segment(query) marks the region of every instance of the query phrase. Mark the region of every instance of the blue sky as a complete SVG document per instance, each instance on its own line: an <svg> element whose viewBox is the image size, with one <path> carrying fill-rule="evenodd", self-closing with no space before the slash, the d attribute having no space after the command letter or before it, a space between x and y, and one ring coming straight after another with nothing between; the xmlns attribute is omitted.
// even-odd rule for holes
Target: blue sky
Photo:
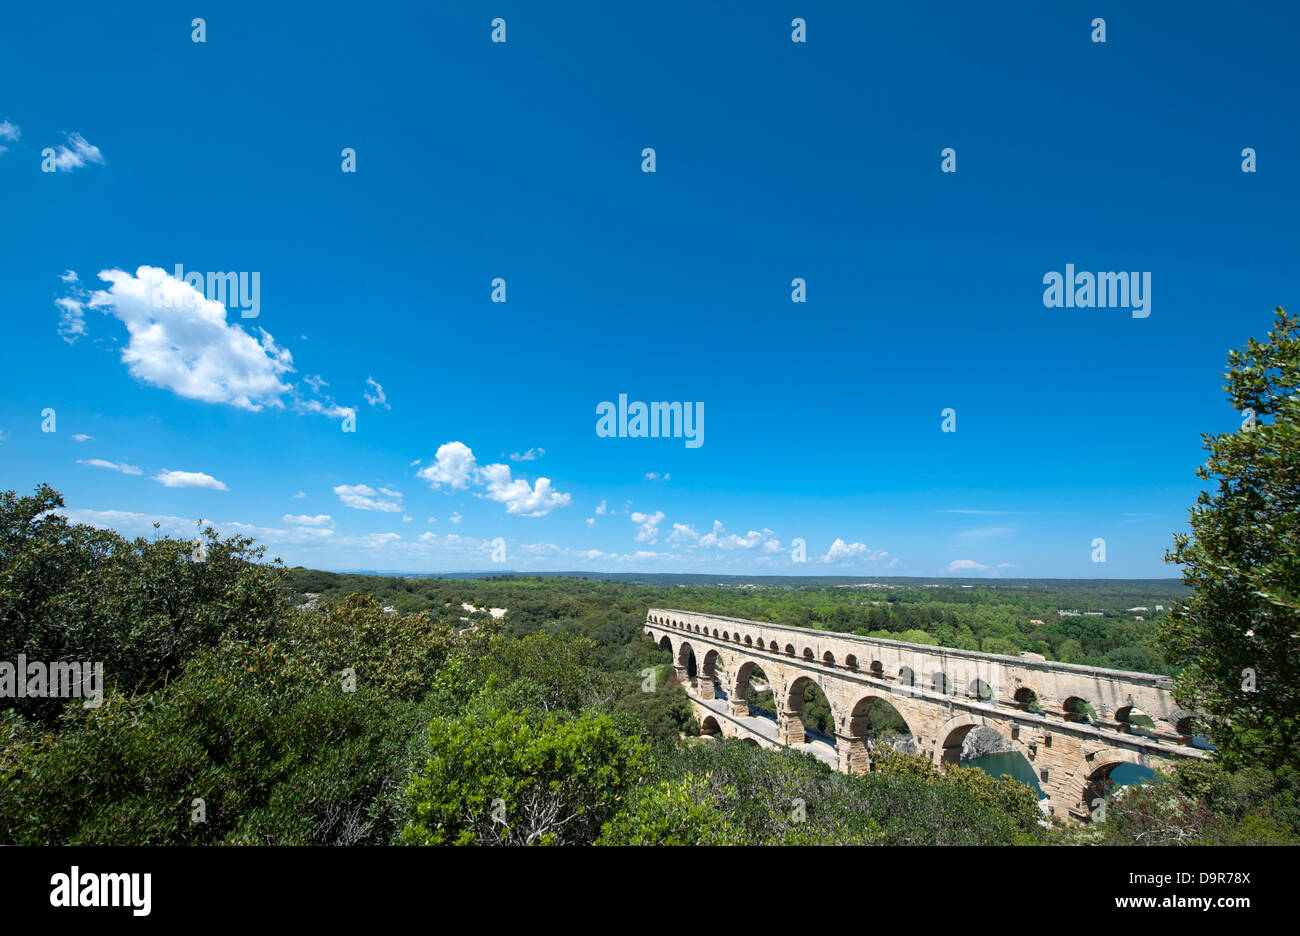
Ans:
<svg viewBox="0 0 1300 936"><path fill-rule="evenodd" d="M213 2L179 13L173 4L7 4L7 48L0 67L0 185L6 235L0 260L6 338L0 345L0 487L27 492L44 480L63 492L72 517L132 533L189 532L199 518L256 535L287 562L324 568L429 571L504 568L831 574L1143 577L1175 574L1160 558L1196 496L1201 434L1239 425L1220 389L1226 351L1266 332L1274 305L1294 306L1300 268L1293 208L1300 200L1295 6L1228 11L1219 4L850 4L722 1L618 7L594 3L306 4L269 15L262 4ZM628 399L704 403L705 443L596 435L596 404ZM1066 269L1151 273L1150 316L1136 319L1127 308L1046 308L1043 276ZM175 268L259 274L259 312L151 304ZM791 42L792 18L806 19L807 43ZM206 18L206 43L191 41L193 15ZM1091 42L1093 18L1106 18L1106 43ZM956 149L956 173L940 171L943 148ZM506 43L491 42L493 17L506 20ZM791 302L793 278L805 278L807 302ZM356 173L341 171L343 148L356 149ZM493 278L506 280L506 303L491 302ZM1242 172L1243 148L1257 151L1257 172ZM643 148L655 148L656 172L642 172ZM947 407L956 410L957 432L940 431ZM1106 563L1093 562L1095 538L1106 540Z"/></svg>

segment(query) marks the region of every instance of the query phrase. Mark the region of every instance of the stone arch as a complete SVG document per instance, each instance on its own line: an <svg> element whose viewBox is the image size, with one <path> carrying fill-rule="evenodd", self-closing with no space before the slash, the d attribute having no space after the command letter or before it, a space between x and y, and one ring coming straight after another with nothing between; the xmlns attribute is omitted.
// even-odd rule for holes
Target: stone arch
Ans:
<svg viewBox="0 0 1300 936"><path fill-rule="evenodd" d="M909 667L903 664L899 671L899 681L903 686L911 687L915 687L915 672Z"/></svg>
<svg viewBox="0 0 1300 936"><path fill-rule="evenodd" d="M712 715L706 715L699 721L699 731L702 736L706 736L719 737L723 734L721 726L716 718Z"/></svg>
<svg viewBox="0 0 1300 936"><path fill-rule="evenodd" d="M929 674L926 685L929 690L933 692L945 695L951 695L952 683L946 673L941 670L937 670Z"/></svg>
<svg viewBox="0 0 1300 936"><path fill-rule="evenodd" d="M1168 720L1175 734L1189 738L1194 732L1194 712L1182 709L1177 709L1169 715Z"/></svg>
<svg viewBox="0 0 1300 936"><path fill-rule="evenodd" d="M1091 815L1095 800L1101 797L1100 783L1108 778L1111 771L1123 763L1155 770L1159 768L1161 761L1140 753L1121 748L1105 748L1082 758L1073 774L1068 788L1070 797L1087 813ZM1070 803L1065 803L1065 807L1069 809Z"/></svg>
<svg viewBox="0 0 1300 936"><path fill-rule="evenodd" d="M985 702L989 702L993 700L993 695L992 690L986 681L977 677L970 680L967 689L969 697Z"/></svg>
<svg viewBox="0 0 1300 936"><path fill-rule="evenodd" d="M692 665L697 659L689 642L682 640L677 648L676 667L688 677L693 677L689 671Z"/></svg>
<svg viewBox="0 0 1300 936"><path fill-rule="evenodd" d="M850 773L860 773L870 768L868 743L871 739L873 713L878 713L881 704L893 710L904 723L905 732L914 746L917 738L912 724L917 714L905 712L897 699L872 693L868 693L857 698L851 707L838 724L840 732L847 741L849 750L845 765Z"/></svg>
<svg viewBox="0 0 1300 936"><path fill-rule="evenodd" d="M752 697L751 677L755 671L762 672L774 697L774 708L780 708L776 700L779 698L778 687L775 682L775 677L762 668L758 663L752 660L746 660L737 667L731 675L731 682L728 692L733 714L744 716L749 714L749 707Z"/></svg>
<svg viewBox="0 0 1300 936"><path fill-rule="evenodd" d="M836 663L834 655L832 652L828 650L822 655L822 664L828 667L835 667Z"/></svg>
<svg viewBox="0 0 1300 936"><path fill-rule="evenodd" d="M852 672L858 672L858 660L855 654L848 654L845 658L844 664L846 668Z"/></svg>
<svg viewBox="0 0 1300 936"><path fill-rule="evenodd" d="M697 692L702 699L711 699L716 697L715 682L717 678L718 665L721 661L725 664L718 650L710 648L706 652L702 660L698 662L697 678Z"/></svg>
<svg viewBox="0 0 1300 936"><path fill-rule="evenodd" d="M744 646L749 647L753 647L753 638L749 635L744 635ZM761 638L760 640L760 650L761 648Z"/></svg>
<svg viewBox="0 0 1300 936"><path fill-rule="evenodd" d="M802 652L803 659L807 662L814 662L815 658L814 652L810 647L805 647Z"/></svg>
<svg viewBox="0 0 1300 936"><path fill-rule="evenodd" d="M728 631L723 631L721 640L728 641L730 640L730 635Z"/></svg>
<svg viewBox="0 0 1300 936"><path fill-rule="evenodd" d="M1027 686L1022 686L1015 690L1013 698L1015 704L1023 711L1035 711L1039 704L1036 692L1031 688Z"/></svg>
<svg viewBox="0 0 1300 936"><path fill-rule="evenodd" d="M1130 702L1117 709L1114 717L1123 732L1152 737L1156 735L1158 729L1154 717Z"/></svg>
<svg viewBox="0 0 1300 936"><path fill-rule="evenodd" d="M719 632L717 628L712 629L712 635L716 640L719 636Z"/></svg>
<svg viewBox="0 0 1300 936"><path fill-rule="evenodd" d="M1091 724L1095 722L1098 714L1089 701L1083 697L1071 695L1067 697L1062 706L1062 713L1067 721L1078 723Z"/></svg>
<svg viewBox="0 0 1300 936"><path fill-rule="evenodd" d="M973 728L985 728L993 731L1014 746L1016 750L1032 768L1031 752L1026 745L1017 738L1010 737L1001 722L968 715L958 715L947 720L939 730L931 760L937 765L956 764L960 762L961 751L967 735Z"/></svg>
<svg viewBox="0 0 1300 936"><path fill-rule="evenodd" d="M799 675L786 686L780 698L784 698L784 707L782 713L785 743L790 745L804 743L807 739L803 722L804 708L804 695L809 686L815 686L826 700L830 711L830 730L831 744L835 745L835 727L838 723L837 715L829 692L820 679L806 675Z"/></svg>
<svg viewBox="0 0 1300 936"><path fill-rule="evenodd" d="M795 655L795 649L793 644L787 644L785 648L785 655L793 658Z"/></svg>
<svg viewBox="0 0 1300 936"><path fill-rule="evenodd" d="M657 645L659 649L668 651L672 654L672 639L666 634L662 636Z"/></svg>

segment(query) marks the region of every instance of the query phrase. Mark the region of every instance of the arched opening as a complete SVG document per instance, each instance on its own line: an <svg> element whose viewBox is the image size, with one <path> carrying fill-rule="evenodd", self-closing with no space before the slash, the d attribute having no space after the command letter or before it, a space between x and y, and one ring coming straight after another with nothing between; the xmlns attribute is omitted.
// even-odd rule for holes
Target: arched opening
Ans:
<svg viewBox="0 0 1300 936"><path fill-rule="evenodd" d="M1033 767L1017 745L991 727L973 724L963 724L951 729L943 740L940 756L940 763L979 768L993 777L1007 777L1035 788L1041 800L1046 797Z"/></svg>
<svg viewBox="0 0 1300 936"><path fill-rule="evenodd" d="M1097 717L1097 713L1091 704L1085 699L1075 696L1071 696L1066 699L1063 705L1063 712L1067 721L1088 724L1095 724Z"/></svg>
<svg viewBox="0 0 1300 936"><path fill-rule="evenodd" d="M815 657L812 648L805 648L802 653L803 660L810 663L814 662Z"/></svg>
<svg viewBox="0 0 1300 936"><path fill-rule="evenodd" d="M1124 786L1151 782L1154 775L1153 769L1112 755L1108 757L1105 753L1097 755L1098 760L1106 758L1104 762L1086 767L1087 773L1084 779L1082 797L1082 809L1090 819L1097 814L1105 799Z"/></svg>
<svg viewBox="0 0 1300 936"><path fill-rule="evenodd" d="M795 656L795 647L791 644L787 644L784 651L786 655L792 658Z"/></svg>
<svg viewBox="0 0 1300 936"><path fill-rule="evenodd" d="M752 647L753 643L752 639L748 634L744 638L744 645L747 647ZM761 647L761 639L760 641L760 649Z"/></svg>
<svg viewBox="0 0 1300 936"><path fill-rule="evenodd" d="M1021 710L1036 713L1041 713L1042 709L1036 694L1031 688L1022 686L1015 691L1014 696L1014 702Z"/></svg>
<svg viewBox="0 0 1300 936"><path fill-rule="evenodd" d="M870 673L873 678L884 679L885 677L882 661L875 660L870 664Z"/></svg>
<svg viewBox="0 0 1300 936"><path fill-rule="evenodd" d="M737 672L734 686L733 713L744 704L743 712L751 716L768 718L773 721L777 720L776 706L770 681L762 669L751 661L746 661Z"/></svg>
<svg viewBox="0 0 1300 936"><path fill-rule="evenodd" d="M830 667L835 667L835 657L830 651L826 651L823 655L822 660L823 665Z"/></svg>
<svg viewBox="0 0 1300 936"><path fill-rule="evenodd" d="M1124 705L1116 711L1115 718L1122 731L1151 738L1156 738L1158 733L1154 719L1133 705Z"/></svg>
<svg viewBox="0 0 1300 936"><path fill-rule="evenodd" d="M850 654L845 657L845 665L847 669L853 672L858 672L859 669L857 655Z"/></svg>
<svg viewBox="0 0 1300 936"><path fill-rule="evenodd" d="M834 718L829 701L819 685L812 678L804 676L797 679L791 684L787 699L787 710L790 722L787 726L786 744L794 744L818 741L835 747Z"/></svg>
<svg viewBox="0 0 1300 936"><path fill-rule="evenodd" d="M719 637L719 633L717 628L713 628L712 635L715 639Z"/></svg>
<svg viewBox="0 0 1300 936"><path fill-rule="evenodd" d="M864 772L867 768L869 752L873 750L885 750L916 754L918 750L912 730L901 714L886 699L876 696L865 696L857 701L849 714L848 731L850 741L849 772Z"/></svg>
<svg viewBox="0 0 1300 936"><path fill-rule="evenodd" d="M711 715L707 715L701 721L699 727L701 736L720 737L722 733L721 728L716 718Z"/></svg>
<svg viewBox="0 0 1300 936"><path fill-rule="evenodd" d="M723 672L723 662L717 650L709 649L703 659L699 677L697 681L697 690L700 697L706 699L716 698L727 699L727 694L722 682Z"/></svg>
<svg viewBox="0 0 1300 936"><path fill-rule="evenodd" d="M689 643L682 642L678 650L676 664L679 671L683 671L691 688L694 688L697 674L697 664L695 656Z"/></svg>
<svg viewBox="0 0 1300 936"><path fill-rule="evenodd" d="M976 678L971 680L968 686L968 693L971 698L986 702L992 701L993 697L993 693L991 687L982 679Z"/></svg>
<svg viewBox="0 0 1300 936"><path fill-rule="evenodd" d="M909 667L905 665L899 669L899 681L903 686L910 687L915 687L915 672Z"/></svg>

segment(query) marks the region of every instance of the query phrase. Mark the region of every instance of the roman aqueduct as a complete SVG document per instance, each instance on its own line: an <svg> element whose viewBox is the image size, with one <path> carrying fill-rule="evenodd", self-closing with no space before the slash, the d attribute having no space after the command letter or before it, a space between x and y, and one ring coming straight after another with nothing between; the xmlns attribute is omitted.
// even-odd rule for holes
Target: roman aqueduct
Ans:
<svg viewBox="0 0 1300 936"><path fill-rule="evenodd" d="M818 745L823 759L833 759L840 771L856 773L872 769L867 739L871 707L883 700L904 719L916 749L941 764L958 762L967 733L980 726L996 731L1026 758L1047 798L1047 812L1060 818L1086 820L1100 799L1100 785L1117 765L1128 763L1160 770L1179 758L1205 758L1206 752L1191 745L1190 714L1175 707L1169 677L1045 661L1033 655L1014 657L923 645L667 609L649 609L644 629L659 646L671 650L678 679L687 687L702 733L747 739L766 747L808 747L802 715L806 686L815 682L829 702L834 728L834 746ZM758 668L768 678L776 706L776 722L750 715L751 675ZM715 680L726 698L715 693Z"/></svg>

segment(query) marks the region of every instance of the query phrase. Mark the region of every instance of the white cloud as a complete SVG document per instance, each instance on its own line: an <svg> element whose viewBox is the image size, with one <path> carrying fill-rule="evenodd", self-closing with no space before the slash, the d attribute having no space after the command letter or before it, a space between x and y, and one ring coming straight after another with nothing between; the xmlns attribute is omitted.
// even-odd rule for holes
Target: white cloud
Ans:
<svg viewBox="0 0 1300 936"><path fill-rule="evenodd" d="M208 474L200 472L194 472L163 470L153 479L166 486L173 488L198 488L222 491L229 490L226 485Z"/></svg>
<svg viewBox="0 0 1300 936"><path fill-rule="evenodd" d="M888 559L886 567L891 567L897 564L897 559L890 556L887 551L879 550L872 550L864 544L859 542L847 543L841 538L836 538L821 561L828 563L833 563L851 559L863 559L873 562L883 562Z"/></svg>
<svg viewBox="0 0 1300 936"><path fill-rule="evenodd" d="M381 495L397 499L402 499L404 495L400 492L386 487L380 487L378 490Z"/></svg>
<svg viewBox="0 0 1300 936"><path fill-rule="evenodd" d="M698 545L705 548L734 549L752 549L762 546L768 553L780 549L780 541L774 538L773 531L766 529L760 531L750 530L743 536L727 533L723 524L719 521L715 521L711 533L698 537ZM695 530L687 529L692 535Z"/></svg>
<svg viewBox="0 0 1300 936"><path fill-rule="evenodd" d="M595 517L590 517L585 520L586 525L590 528L594 528L595 522Z"/></svg>
<svg viewBox="0 0 1300 936"><path fill-rule="evenodd" d="M674 523L672 532L669 536L669 540L674 543L688 543L693 544L698 542L700 538L699 534L691 525L680 523Z"/></svg>
<svg viewBox="0 0 1300 936"><path fill-rule="evenodd" d="M951 562L945 570L949 572L964 571L989 570L990 566L982 564L976 561L969 559L959 559Z"/></svg>
<svg viewBox="0 0 1300 936"><path fill-rule="evenodd" d="M109 469L130 475L142 475L142 469L135 466L124 463L116 463L101 459L78 460L79 464Z"/></svg>
<svg viewBox="0 0 1300 936"><path fill-rule="evenodd" d="M523 479L513 478L511 468L504 464L492 464L480 467L470 448L457 440L438 447L434 461L417 472L417 477L427 482L435 491L445 485L451 489L467 489L471 484L484 486L485 493L474 495L505 504L508 513L538 518L571 503L571 495L554 490L549 479L540 477L533 485Z"/></svg>
<svg viewBox="0 0 1300 936"><path fill-rule="evenodd" d="M375 392L371 393L370 390L363 391L363 395L367 403L376 408L381 407L387 410L391 410L391 405L387 402L385 393L381 385L372 378L368 376L365 384Z"/></svg>
<svg viewBox="0 0 1300 936"><path fill-rule="evenodd" d="M292 496L295 499L301 499L306 497L306 492L301 490Z"/></svg>
<svg viewBox="0 0 1300 936"><path fill-rule="evenodd" d="M506 505L508 513L524 516L535 517L543 516L560 507L568 506L571 502L571 495L554 490L548 478L539 478L532 486L525 479L512 479L510 467L504 464L492 464L481 469L480 475L486 487L486 497Z"/></svg>
<svg viewBox="0 0 1300 936"><path fill-rule="evenodd" d="M640 512L635 512L630 515L631 521L639 526L635 539L638 542L648 543L652 544L656 543L659 531L658 526L664 518L665 514L661 510L651 514Z"/></svg>
<svg viewBox="0 0 1300 936"><path fill-rule="evenodd" d="M602 500L594 512L597 515L605 515L612 512L607 508L605 499Z"/></svg>
<svg viewBox="0 0 1300 936"><path fill-rule="evenodd" d="M66 343L73 344L88 333L84 317L84 308L81 302L71 297L60 297L55 300L55 304L60 310L60 315L57 331Z"/></svg>
<svg viewBox="0 0 1300 936"><path fill-rule="evenodd" d="M76 442L81 443L92 441L94 437L86 434L74 434L72 437Z"/></svg>
<svg viewBox="0 0 1300 936"><path fill-rule="evenodd" d="M93 293L88 307L109 311L127 326L129 342L122 352L122 360L135 378L183 397L255 411L265 406L282 407L281 397L291 389L280 378L293 370L291 352L277 346L271 335L261 328L258 341L236 324L227 323L225 305L206 298L192 286L155 267L140 266L134 275L116 269L101 271L98 276L110 285Z"/></svg>
<svg viewBox="0 0 1300 936"><path fill-rule="evenodd" d="M403 507L399 504L390 500L381 500L377 498L381 492L363 484L358 485L343 485L335 486L332 490L340 499L345 506L359 510L386 512L401 512Z"/></svg>
<svg viewBox="0 0 1300 936"><path fill-rule="evenodd" d="M535 460L545 456L545 450L541 448L531 448L523 453L512 453L509 457L511 461L518 462Z"/></svg>
<svg viewBox="0 0 1300 936"><path fill-rule="evenodd" d="M428 482L434 490L444 485L454 489L465 489L476 469L476 460L470 448L457 440L443 444L438 448L434 462L417 471L417 477Z"/></svg>
<svg viewBox="0 0 1300 936"><path fill-rule="evenodd" d="M661 476L658 472L649 472L644 475L644 480L658 480L662 478L662 480L667 481L671 479L671 475L669 473L665 473Z"/></svg>
<svg viewBox="0 0 1300 936"><path fill-rule="evenodd" d="M408 515L404 515L401 519L401 522L406 523L413 522L413 518Z"/></svg>
<svg viewBox="0 0 1300 936"><path fill-rule="evenodd" d="M67 145L60 144L57 149L54 161L54 165L57 170L66 172L85 167L89 163L104 164L105 160L98 148L87 141L78 133L74 132L65 135Z"/></svg>
<svg viewBox="0 0 1300 936"><path fill-rule="evenodd" d="M282 518L283 521L296 525L309 526L324 526L332 523L331 515L321 514L314 516L285 514Z"/></svg>
<svg viewBox="0 0 1300 936"><path fill-rule="evenodd" d="M0 139L11 141L17 141L21 135L20 127L6 118L0 122Z"/></svg>
<svg viewBox="0 0 1300 936"><path fill-rule="evenodd" d="M453 512L449 518L450 522L454 524L459 524L462 520L462 516L457 512Z"/></svg>

